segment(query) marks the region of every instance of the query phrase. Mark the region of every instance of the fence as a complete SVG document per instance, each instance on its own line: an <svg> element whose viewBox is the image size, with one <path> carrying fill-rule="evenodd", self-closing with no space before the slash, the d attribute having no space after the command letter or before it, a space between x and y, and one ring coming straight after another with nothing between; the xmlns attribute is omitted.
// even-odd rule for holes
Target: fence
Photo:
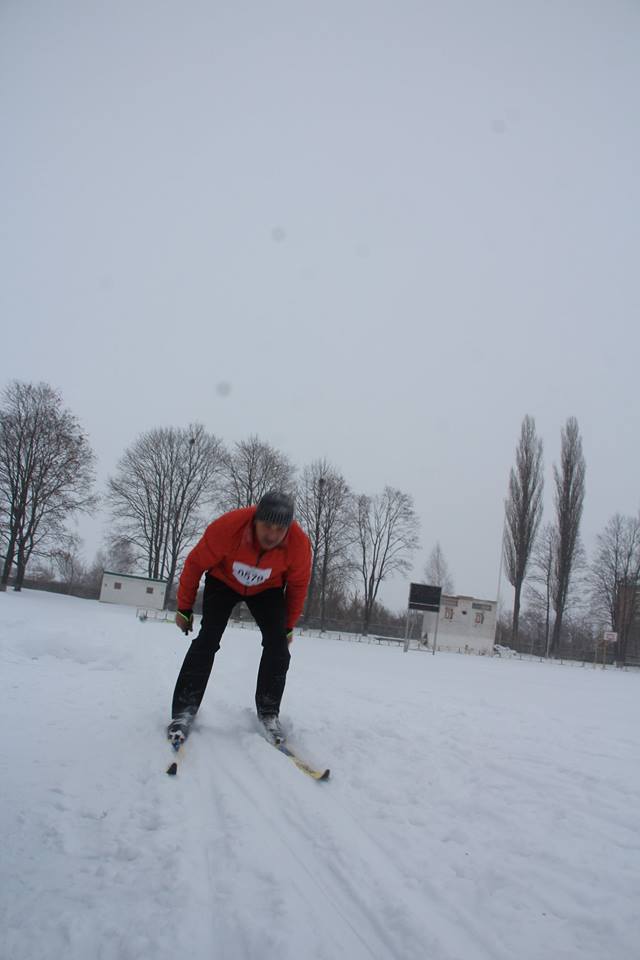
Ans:
<svg viewBox="0 0 640 960"><path fill-rule="evenodd" d="M365 635L344 630L323 630L301 627L294 632L299 636L392 647L404 648L404 638L373 633ZM619 665L610 660L604 662L590 659L552 658L511 650L508 655L496 652L492 655L497 659L504 659L545 663L561 666L568 666L580 668L604 669L612 666L626 670L640 670L640 660ZM149 621L173 623L176 612L168 610L161 611L138 608L135 614L141 622ZM257 632L258 628L253 618L231 617L229 623L232 628ZM475 651L469 647L456 650L438 648L438 654L445 653L466 656L487 656L483 653ZM415 639L409 645L410 651L433 654L432 648Z"/></svg>

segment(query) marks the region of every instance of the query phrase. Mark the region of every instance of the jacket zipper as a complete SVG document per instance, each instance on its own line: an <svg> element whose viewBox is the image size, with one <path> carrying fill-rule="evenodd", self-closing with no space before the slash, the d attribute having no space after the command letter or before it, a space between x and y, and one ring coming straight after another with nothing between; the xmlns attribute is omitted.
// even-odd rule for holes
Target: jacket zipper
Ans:
<svg viewBox="0 0 640 960"><path fill-rule="evenodd" d="M257 558L256 563L256 568L258 568L260 561L264 555L267 551L263 550L258 550ZM248 591L249 587L245 585L245 597L248 593Z"/></svg>

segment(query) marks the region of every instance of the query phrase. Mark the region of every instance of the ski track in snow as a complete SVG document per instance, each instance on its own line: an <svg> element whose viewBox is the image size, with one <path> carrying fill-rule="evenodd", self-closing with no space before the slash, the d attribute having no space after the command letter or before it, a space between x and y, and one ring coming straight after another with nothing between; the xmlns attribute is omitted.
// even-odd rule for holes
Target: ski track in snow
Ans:
<svg viewBox="0 0 640 960"><path fill-rule="evenodd" d="M239 732L228 738L214 736L214 732L201 730L190 739L192 755L197 751L198 783L211 798L220 832L210 846L210 860L216 861L215 845L222 844L222 861L233 860L230 878L213 877L213 900L220 896L228 903L242 903L247 895L247 877L251 877L250 903L259 904L265 926L245 945L241 956L298 957L329 934L331 939L316 956L329 959L343 952L356 960L391 960L420 955L422 950L437 949L440 957L502 957L491 943L480 949L481 933L458 909L445 932L449 941L462 941L458 951L451 954L431 933L428 916L417 926L412 919L415 912L403 903L403 898L416 899L406 888L407 879L375 837L359 824L353 812L337 805L324 786L306 781L290 763L253 735ZM242 918L230 910L215 938L225 957L224 943L231 942L231 955L238 956L237 936L242 929ZM209 787L203 784L202 755L210 747ZM305 933L299 943L290 936L298 917ZM274 781L274 763L289 769ZM418 893L417 914L423 912L422 893ZM289 931L286 937L278 936L274 928ZM468 936L461 936L457 923ZM188 765L182 775L189 777Z"/></svg>
<svg viewBox="0 0 640 960"><path fill-rule="evenodd" d="M529 663L415 655L367 645L297 639L283 719L303 757L332 767L329 783L314 783L258 735L251 704L260 640L254 632L229 630L193 734L178 755L177 777L164 773L174 754L164 738L167 705L185 646L169 625L137 623L132 611L30 592L0 597L0 653L2 669L3 776L0 792L6 827L0 881L0 958L10 960L169 960L188 951L190 960L423 960L628 960L636 950L640 852L635 816L640 798L637 674Z"/></svg>

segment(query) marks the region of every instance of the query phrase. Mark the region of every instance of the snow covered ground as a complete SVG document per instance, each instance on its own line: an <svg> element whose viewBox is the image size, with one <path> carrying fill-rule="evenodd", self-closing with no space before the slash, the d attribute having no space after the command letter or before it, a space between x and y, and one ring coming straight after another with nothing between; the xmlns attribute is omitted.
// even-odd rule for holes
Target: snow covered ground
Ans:
<svg viewBox="0 0 640 960"><path fill-rule="evenodd" d="M389 647L297 636L282 715L293 743L313 762L332 766L330 782L314 783L258 736L251 711L260 636L249 630L227 631L206 698L177 777L165 776L171 753L163 738L172 688L186 644L172 625L138 621L133 610L34 592L0 594L1 756L0 953L2 960L176 960L415 960L629 960L640 955L640 677L638 673L442 654L408 653Z"/></svg>

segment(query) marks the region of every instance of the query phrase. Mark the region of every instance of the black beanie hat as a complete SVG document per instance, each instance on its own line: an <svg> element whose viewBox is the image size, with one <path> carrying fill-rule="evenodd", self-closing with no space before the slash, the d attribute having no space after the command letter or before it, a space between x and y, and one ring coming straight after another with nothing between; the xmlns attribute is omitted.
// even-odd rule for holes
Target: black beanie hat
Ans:
<svg viewBox="0 0 640 960"><path fill-rule="evenodd" d="M257 520L285 527L289 527L293 520L294 512L294 504L293 499L283 492L277 491L269 491L260 500L257 506L255 518Z"/></svg>

